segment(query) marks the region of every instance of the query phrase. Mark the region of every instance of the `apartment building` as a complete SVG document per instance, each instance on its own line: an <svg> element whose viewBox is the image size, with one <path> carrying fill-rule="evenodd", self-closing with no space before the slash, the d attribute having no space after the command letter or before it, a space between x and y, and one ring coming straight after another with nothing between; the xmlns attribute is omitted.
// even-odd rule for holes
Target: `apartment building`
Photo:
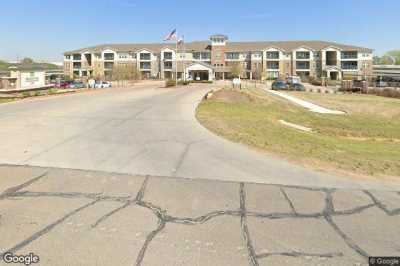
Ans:
<svg viewBox="0 0 400 266"><path fill-rule="evenodd" d="M142 78L155 78L166 79L175 78L176 72L178 79L187 78L209 80L230 78L233 70L241 72L241 78L255 79L268 78L270 79L295 75L318 78L325 77L332 80L340 80L346 76L351 77L366 78L372 74L372 49L323 41L279 41L257 42L230 42L227 36L220 34L210 36L209 41L198 41L181 44L177 50L175 44L152 43L148 44L118 44L100 45L71 51L64 53L64 71L66 75L77 77L99 77L111 80L116 71L122 68L139 73Z"/></svg>

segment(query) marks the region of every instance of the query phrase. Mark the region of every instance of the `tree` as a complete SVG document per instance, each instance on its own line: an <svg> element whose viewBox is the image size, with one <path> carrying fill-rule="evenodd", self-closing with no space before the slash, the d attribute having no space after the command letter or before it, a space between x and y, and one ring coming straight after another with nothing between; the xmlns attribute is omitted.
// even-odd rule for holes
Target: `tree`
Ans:
<svg viewBox="0 0 400 266"><path fill-rule="evenodd" d="M140 79L140 73L137 69L135 65L123 64L115 64L112 70L112 80L116 81L118 84L124 86L127 81L136 80Z"/></svg>
<svg viewBox="0 0 400 266"><path fill-rule="evenodd" d="M33 64L34 62L34 60L28 57L25 58L24 57L21 61L21 64Z"/></svg>
<svg viewBox="0 0 400 266"><path fill-rule="evenodd" d="M231 68L231 77L234 78L240 77L243 76L244 69L242 64L239 62L235 63L234 63Z"/></svg>
<svg viewBox="0 0 400 266"><path fill-rule="evenodd" d="M374 60L374 64L383 65L390 65L394 64L396 65L400 65L400 50L393 50L387 52L382 56L381 57L375 56L373 60Z"/></svg>

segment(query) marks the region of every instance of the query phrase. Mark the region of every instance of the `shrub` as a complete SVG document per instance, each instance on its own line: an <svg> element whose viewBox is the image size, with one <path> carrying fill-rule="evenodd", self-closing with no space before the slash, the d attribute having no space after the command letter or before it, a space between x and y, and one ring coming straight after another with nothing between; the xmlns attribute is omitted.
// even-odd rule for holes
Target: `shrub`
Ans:
<svg viewBox="0 0 400 266"><path fill-rule="evenodd" d="M368 94L373 94L378 96L394 98L399 98L400 100L400 92L399 90L391 89L370 89L369 91L368 89Z"/></svg>
<svg viewBox="0 0 400 266"><path fill-rule="evenodd" d="M26 91L24 91L23 93L22 91L22 96L25 97L30 97L31 96L30 92Z"/></svg>
<svg viewBox="0 0 400 266"><path fill-rule="evenodd" d="M34 94L34 96L40 96L41 94L41 92L39 91L35 91Z"/></svg>
<svg viewBox="0 0 400 266"><path fill-rule="evenodd" d="M179 80L178 85L188 85L191 83L188 81L180 81Z"/></svg>
<svg viewBox="0 0 400 266"><path fill-rule="evenodd" d="M317 86L322 86L322 81L321 80L313 79L312 81L311 79L311 84Z"/></svg>
<svg viewBox="0 0 400 266"><path fill-rule="evenodd" d="M57 89L53 88L51 88L50 90L49 88L48 94L53 94L57 93Z"/></svg>
<svg viewBox="0 0 400 266"><path fill-rule="evenodd" d="M165 83L165 87L171 87L176 86L176 81L174 80L166 80Z"/></svg>

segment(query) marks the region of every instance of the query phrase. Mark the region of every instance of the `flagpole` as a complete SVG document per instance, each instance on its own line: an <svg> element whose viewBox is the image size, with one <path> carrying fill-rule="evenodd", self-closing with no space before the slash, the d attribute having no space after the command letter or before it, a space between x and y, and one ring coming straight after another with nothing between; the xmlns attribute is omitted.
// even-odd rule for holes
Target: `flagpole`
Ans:
<svg viewBox="0 0 400 266"><path fill-rule="evenodd" d="M177 61L178 53L177 55L178 45L178 35L176 30L175 32L175 43L176 41L175 45L176 43L175 50L175 80L176 84L175 86L179 85L178 84L177 75L177 71L178 65Z"/></svg>

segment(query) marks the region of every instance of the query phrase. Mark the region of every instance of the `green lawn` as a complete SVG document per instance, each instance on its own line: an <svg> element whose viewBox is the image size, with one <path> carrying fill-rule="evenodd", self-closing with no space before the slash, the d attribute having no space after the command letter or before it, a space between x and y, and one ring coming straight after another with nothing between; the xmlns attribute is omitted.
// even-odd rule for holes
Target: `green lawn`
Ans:
<svg viewBox="0 0 400 266"><path fill-rule="evenodd" d="M3 103L12 102L10 101L14 101L16 100L12 98L12 99L7 98L9 99L4 99L0 98L0 104Z"/></svg>
<svg viewBox="0 0 400 266"><path fill-rule="evenodd" d="M231 90L223 90L218 92L210 99L202 102L199 106L197 112L197 118L208 129L233 141L243 143L313 168L333 170L361 175L386 176L400 176L400 100L375 96L353 95L309 94L305 93L299 96L317 103L349 112L346 116L319 114L310 112L275 96L270 95L261 90L251 89L245 93ZM312 128L314 132L310 133L286 127L279 122L280 119L297 124Z"/></svg>

